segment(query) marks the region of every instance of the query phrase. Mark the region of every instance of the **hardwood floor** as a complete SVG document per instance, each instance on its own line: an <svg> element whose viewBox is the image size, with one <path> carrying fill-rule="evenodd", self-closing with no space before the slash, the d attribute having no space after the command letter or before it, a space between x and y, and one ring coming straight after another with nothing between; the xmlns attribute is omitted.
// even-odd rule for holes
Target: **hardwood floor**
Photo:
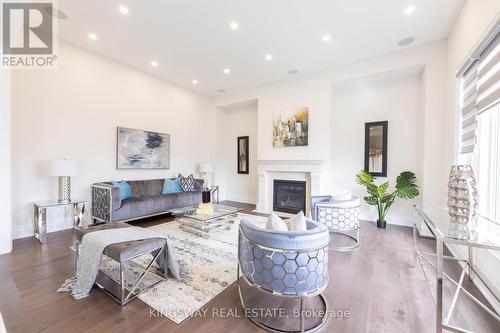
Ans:
<svg viewBox="0 0 500 333"><path fill-rule="evenodd" d="M235 283L227 288L204 307L207 311L207 318L191 318L178 325L166 318L151 316L149 307L138 299L122 308L96 287L88 298L76 302L67 294L55 293L57 289L65 279L74 273L74 254L69 248L74 242L74 232L69 230L49 234L47 245L42 246L31 238L15 240L12 254L0 255L0 310L8 332L254 332L259 330L248 319L241 317L218 318L211 315L221 309L229 309L242 315ZM434 332L434 305L420 268L412 266L411 228L388 225L387 230L378 230L374 223L362 222L360 247L353 252L342 252L330 251L329 264L330 282L325 294L331 310L349 310L349 317L342 319L329 318L323 332ZM457 314L453 318L454 322L480 332L500 332L500 325L463 296L457 303ZM166 222L172 218L158 218L140 222L142 227ZM455 265L445 265L446 271L456 277L459 268ZM453 291L450 284L445 282L446 298L449 303ZM432 249L433 240L421 239L421 247ZM243 207L249 212L253 206L243 204L231 203ZM466 283L468 289L479 296L474 286ZM293 323L287 320L287 326ZM253 299L258 298L254 292Z"/></svg>

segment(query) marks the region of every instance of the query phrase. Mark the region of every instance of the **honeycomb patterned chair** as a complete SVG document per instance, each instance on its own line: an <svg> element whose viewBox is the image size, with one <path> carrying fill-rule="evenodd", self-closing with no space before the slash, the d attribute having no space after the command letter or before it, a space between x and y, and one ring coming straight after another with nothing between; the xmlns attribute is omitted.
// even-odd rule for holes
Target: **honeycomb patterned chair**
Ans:
<svg viewBox="0 0 500 333"><path fill-rule="evenodd" d="M276 297L293 298L300 300L300 329L292 332L312 332L319 329L326 323L327 303L322 293L329 283L328 268L328 255L329 233L325 226L311 220L307 220L307 231L277 231L263 229L242 218L239 229L237 281L240 299L242 307L247 310L240 284L240 271L247 284L253 288L259 289ZM324 306L324 316L317 325L304 331L303 307L305 298L319 296ZM259 327L271 332L285 332L285 331L263 324L256 317L248 316Z"/></svg>
<svg viewBox="0 0 500 333"><path fill-rule="evenodd" d="M332 250L345 251L349 251L358 247L360 243L359 231L360 227L358 215L359 215L360 199L354 196L351 199L339 201L332 200L332 196L313 196L311 199L311 213L313 220L314 220L326 226L330 232L340 234L347 237L353 241L353 244L348 246L332 246Z"/></svg>

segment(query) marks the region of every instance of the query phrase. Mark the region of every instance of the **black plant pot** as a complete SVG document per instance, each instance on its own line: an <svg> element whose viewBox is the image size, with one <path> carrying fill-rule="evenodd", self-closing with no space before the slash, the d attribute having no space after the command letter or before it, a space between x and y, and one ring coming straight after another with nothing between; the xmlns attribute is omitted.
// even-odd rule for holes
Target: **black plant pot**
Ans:
<svg viewBox="0 0 500 333"><path fill-rule="evenodd" d="M377 220L377 228L384 229L386 228L386 220L380 221L381 220Z"/></svg>

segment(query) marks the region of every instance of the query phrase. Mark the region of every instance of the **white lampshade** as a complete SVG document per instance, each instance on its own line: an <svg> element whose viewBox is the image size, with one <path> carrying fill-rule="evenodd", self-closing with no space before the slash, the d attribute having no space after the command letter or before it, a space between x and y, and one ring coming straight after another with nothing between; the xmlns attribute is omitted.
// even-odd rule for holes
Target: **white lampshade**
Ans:
<svg viewBox="0 0 500 333"><path fill-rule="evenodd" d="M80 160L61 159L59 160L52 160L48 161L47 170L48 175L51 176L61 177L68 176L75 176L79 174L81 170Z"/></svg>
<svg viewBox="0 0 500 333"><path fill-rule="evenodd" d="M200 173L212 173L214 170L213 165L209 163L200 163L198 167Z"/></svg>

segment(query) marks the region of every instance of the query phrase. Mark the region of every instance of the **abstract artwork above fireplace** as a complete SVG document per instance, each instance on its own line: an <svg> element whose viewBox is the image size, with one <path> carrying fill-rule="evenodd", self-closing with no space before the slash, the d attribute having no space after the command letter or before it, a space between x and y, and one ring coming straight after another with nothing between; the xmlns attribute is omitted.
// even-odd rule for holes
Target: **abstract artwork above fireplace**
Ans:
<svg viewBox="0 0 500 333"><path fill-rule="evenodd" d="M301 211L306 212L306 205L307 185L306 181L280 180L273 180L273 211L289 213L295 214Z"/></svg>
<svg viewBox="0 0 500 333"><path fill-rule="evenodd" d="M273 119L273 147L283 147L304 146L308 146L308 130L309 110L306 106L301 108L295 109L274 114Z"/></svg>

